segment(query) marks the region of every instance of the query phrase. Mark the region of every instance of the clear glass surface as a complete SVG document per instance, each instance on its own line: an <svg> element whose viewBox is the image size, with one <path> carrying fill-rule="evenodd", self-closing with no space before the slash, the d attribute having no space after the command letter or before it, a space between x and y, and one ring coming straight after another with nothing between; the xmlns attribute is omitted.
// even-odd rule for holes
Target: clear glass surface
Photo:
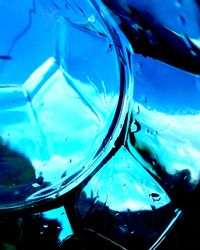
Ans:
<svg viewBox="0 0 200 250"><path fill-rule="evenodd" d="M25 208L37 209L38 205L46 205L47 211L15 218L15 235L19 242L10 242L9 228L13 225L12 220L5 218L0 221L2 228L8 229L0 240L0 247L10 243L11 248L18 244L26 249L35 228L37 233L32 238L38 240L33 247L37 247L43 242L43 249L48 248L46 235L53 231L52 238L56 249L94 249L97 245L104 249L158 249L161 244L182 214L183 204L197 187L199 183L200 173L198 163L200 158L199 149L199 92L200 88L199 71L200 56L199 41L199 1L170 0L163 3L159 1L107 0L76 1L68 0L35 0L22 3L18 0L14 0L11 4L0 0L0 99L0 206L1 214L15 210L21 211ZM59 201L65 206L66 214L63 207L52 210L47 201ZM33 224L29 233L25 233L30 220Z"/></svg>
<svg viewBox="0 0 200 250"><path fill-rule="evenodd" d="M0 0L1 17L0 15L0 117L1 124L0 131L0 147L1 151L0 172L0 209L4 209L25 207L44 199L53 199L68 191L78 184L95 169L98 159L105 156L113 146L113 141L120 131L120 126L125 118L126 108L126 100L129 94L127 67L122 62L121 57L126 58L127 56L125 49L126 45L122 45L117 39L117 35L112 36L109 15L100 15L90 1L45 1L41 0L21 2L16 0L11 3ZM116 44L122 46L118 49Z"/></svg>
<svg viewBox="0 0 200 250"><path fill-rule="evenodd" d="M199 66L200 52L199 43L200 31L199 27L200 7L198 1L167 1L164 3L156 0L152 2L146 1L134 1L130 0L124 1L119 0L114 2L103 0L112 11L113 15L121 28L127 36L132 45L135 52L133 56L134 66L133 70L134 78L134 89L132 107L133 106L131 131L128 141L129 147L132 153L139 161L142 165L160 179L163 186L172 195L176 198L176 193L184 197L189 196L199 184L200 176L200 170L199 166L200 152L199 153L200 140L198 135L200 130L199 121L200 110L199 87Z"/></svg>

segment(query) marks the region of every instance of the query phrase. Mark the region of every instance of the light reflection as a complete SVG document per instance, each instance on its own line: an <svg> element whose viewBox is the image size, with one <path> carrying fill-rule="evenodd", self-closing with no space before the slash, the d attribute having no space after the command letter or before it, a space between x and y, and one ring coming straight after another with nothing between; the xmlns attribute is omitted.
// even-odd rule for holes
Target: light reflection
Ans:
<svg viewBox="0 0 200 250"><path fill-rule="evenodd" d="M198 135L200 128L200 114L189 115L180 115L176 114L172 115L161 112L154 110L150 110L139 103L135 103L135 106L139 106L140 114L134 114L135 119L138 121L141 126L141 130L137 133L134 134L136 141L135 145L137 149L144 150L148 150L152 158L156 160L168 174L173 175L177 175L183 171L188 170L190 174L189 178L187 180L191 185L195 187L198 183L200 179L200 168L198 163L200 162L200 154L199 149L200 145L200 141L197 135ZM158 131L154 135L145 133L147 129L150 131Z"/></svg>
<svg viewBox="0 0 200 250"><path fill-rule="evenodd" d="M121 244L125 247L135 246L140 247L145 245L146 250L159 239L162 234L170 229L169 225L171 221L178 218L176 210L173 206L171 200L167 194L157 182L153 178L127 150L123 145L117 152L90 180L83 189L80 194L77 195L76 200L77 223L80 223L82 228L86 228L97 232L110 239L116 243Z"/></svg>
<svg viewBox="0 0 200 250"><path fill-rule="evenodd" d="M135 159L131 157L126 149L122 147L112 159L96 174L86 186L83 191L88 199L93 199L109 207L110 210L117 211L125 211L129 209L131 211L139 211L152 210L152 206L158 209L170 203L170 199L164 191L159 185L141 166ZM157 194L161 197L159 201L155 202L151 199L151 194Z"/></svg>
<svg viewBox="0 0 200 250"><path fill-rule="evenodd" d="M26 82L24 88L17 90L19 93L15 101L19 100L21 105L13 105L10 110L6 105L4 110L0 112L0 117L5 125L1 127L1 133L2 139L8 143L19 152L29 158L34 168L36 176L36 182L32 184L32 188L33 195L28 194L27 201L37 198L41 198L43 194L62 189L67 180L76 175L86 166L88 167L90 162L103 142L113 118L119 97L118 92L107 90L103 82L101 88L96 88L90 79L88 82L82 82L66 73L57 65L54 58L50 58L34 72ZM42 184L38 184L37 178L43 178ZM14 120L19 116L20 120ZM7 94L7 98L12 99ZM2 119L6 115L7 119Z"/></svg>
<svg viewBox="0 0 200 250"><path fill-rule="evenodd" d="M43 218L51 221L52 220L56 220L60 225L58 238L59 242L61 242L73 234L73 232L69 222L68 217L64 208L65 207L62 207L58 208L44 212L42 214Z"/></svg>

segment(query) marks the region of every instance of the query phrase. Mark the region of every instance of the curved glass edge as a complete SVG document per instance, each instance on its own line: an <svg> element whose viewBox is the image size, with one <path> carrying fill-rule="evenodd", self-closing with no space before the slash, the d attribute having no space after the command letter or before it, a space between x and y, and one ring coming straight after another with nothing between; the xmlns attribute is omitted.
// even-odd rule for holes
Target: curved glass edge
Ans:
<svg viewBox="0 0 200 250"><path fill-rule="evenodd" d="M67 180L63 183L57 183L49 188L43 190L47 192L46 196L43 192L42 197L35 198L36 192L31 198L31 196L26 200L24 204L10 204L0 208L0 212L9 211L14 211L24 209L32 208L54 200L59 197L65 194L80 184L85 178L91 174L113 148L116 140L119 136L128 112L133 90L133 80L130 73L130 61L129 54L132 50L130 45L126 38L112 19L109 13L101 2L97 0L91 2L100 14L105 24L105 28L107 29L111 36L113 40L114 47L117 53L118 57L119 67L121 70L121 89L119 95L121 100L118 105L118 112L115 117L112 124L111 129L108 134L102 146L101 150L89 164L85 166L84 171L83 170L77 173L73 180ZM48 190L52 188L52 193Z"/></svg>
<svg viewBox="0 0 200 250"><path fill-rule="evenodd" d="M91 230L117 244L128 249L134 247L137 249L155 249L160 245L167 235L172 229L176 222L182 215L182 211L176 208L169 196L159 184L142 166L132 155L125 146L121 146L113 156L86 184L81 191L77 193L75 201L75 225L71 224L75 234L77 233L82 234L84 230ZM69 220L71 220L71 214L69 214Z"/></svg>
<svg viewBox="0 0 200 250"><path fill-rule="evenodd" d="M145 58L140 55L134 55L135 62L139 68L135 69L136 73L134 90L134 94L132 102L132 119L128 136L127 143L129 149L131 153L145 169L151 173L159 182L166 191L177 204L181 208L188 206L192 195L199 186L200 178L199 163L198 165L200 155L198 150L199 146L198 132L199 130L199 94L198 86L199 76L192 74L151 58Z"/></svg>

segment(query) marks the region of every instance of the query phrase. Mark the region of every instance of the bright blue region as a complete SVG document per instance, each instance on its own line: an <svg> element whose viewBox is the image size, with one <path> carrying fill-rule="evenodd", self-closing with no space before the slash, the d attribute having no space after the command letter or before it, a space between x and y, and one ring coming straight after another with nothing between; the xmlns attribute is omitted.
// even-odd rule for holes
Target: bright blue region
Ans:
<svg viewBox="0 0 200 250"><path fill-rule="evenodd" d="M138 55L134 55L134 62L139 65L139 69L135 68L136 73L135 78L134 93L134 97L135 101L141 103L145 106L158 111L163 112L170 114L182 114L195 113L200 111L200 81L198 76L192 74L156 60Z"/></svg>

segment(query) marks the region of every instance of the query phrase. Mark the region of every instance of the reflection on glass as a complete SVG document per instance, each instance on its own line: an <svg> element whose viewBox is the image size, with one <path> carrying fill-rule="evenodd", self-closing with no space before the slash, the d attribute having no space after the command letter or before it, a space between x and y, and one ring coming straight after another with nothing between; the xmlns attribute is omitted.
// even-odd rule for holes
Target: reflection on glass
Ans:
<svg viewBox="0 0 200 250"><path fill-rule="evenodd" d="M31 249L29 250L40 249L47 250L52 249L57 250L63 241L73 233L70 226L64 207L61 207L53 210L43 212L30 214L25 214L16 217L12 214L3 216L0 221L0 227L1 231L0 240L0 249L9 250L13 250L17 249L24 250Z"/></svg>
<svg viewBox="0 0 200 250"><path fill-rule="evenodd" d="M82 3L75 1L55 1L30 0L25 3L16 0L11 3L0 1L1 16L0 21L0 30L1 34L0 45L0 119L1 123L0 134L2 144L9 148L10 154L1 152L0 172L1 176L0 191L0 209L16 208L22 205L29 205L44 198L55 198L71 189L83 180L97 166L96 159L105 156L113 146L107 146L108 142L118 136L119 130L114 128L124 121L126 109L116 112L126 99L123 94L128 88L128 79L126 75L129 68L124 65L120 57L126 58L125 47L117 48L114 43L122 44L118 41L117 33L113 36L107 20L109 16L102 18L89 0ZM20 157L27 160L27 165L22 172L18 164L10 166L9 172L4 164L8 157L11 162L14 160L11 152L15 152ZM18 188L13 178L22 178L31 170L31 180L29 184L24 181L23 193ZM10 180L12 195L5 198L4 192L8 187L5 180L7 175Z"/></svg>
<svg viewBox="0 0 200 250"><path fill-rule="evenodd" d="M178 1L162 4L158 1L135 1L129 0L103 1L112 11L111 14L99 0L88 1L59 1L43 0L27 1L24 5L18 0L14 0L12 5L0 0L0 9L3 14L0 18L0 31L2 35L0 44L0 210L18 209L60 197L66 193L65 205L72 228L68 221L66 213L62 216L59 210L45 212L40 216L31 217L30 221L35 223L29 236L24 234L24 240L28 239L35 228L42 236L50 224L43 224L45 220L53 222L54 239L62 240L74 233L70 240L61 245L64 247L74 241L85 242L92 235L101 242L123 249L132 247L140 249L155 249L166 235L181 214L174 202L174 196L186 195L195 189L199 182L199 141L197 136L199 119L199 77L195 75L199 70L199 31L198 27L199 5L196 1L186 2ZM131 44L128 41L121 31L125 33ZM134 83L134 93L130 95ZM24 223L30 222L26 217ZM92 244L87 243L89 250ZM55 218L59 214L59 221Z"/></svg>
<svg viewBox="0 0 200 250"><path fill-rule="evenodd" d="M199 163L200 155L199 151L200 141L198 137L200 116L198 76L173 67L152 59L139 56L134 57L139 66L136 70L133 110L133 124L139 129L130 133L129 140L129 146L133 154L141 163L145 167L158 177L159 177L164 188L176 198L176 192L183 197L187 197L199 184L200 176L200 172Z"/></svg>
<svg viewBox="0 0 200 250"><path fill-rule="evenodd" d="M170 228L170 223L181 214L173 205L169 197L166 193L150 174L133 158L125 147L121 147L118 151L90 181L85 186L77 199L76 205L77 223L81 225L81 228L94 231L122 246L129 249L132 246L138 249L149 249L157 244Z"/></svg>
<svg viewBox="0 0 200 250"><path fill-rule="evenodd" d="M169 192L175 196L174 192L178 192L179 195L186 196L197 187L200 179L199 160L200 155L199 150L200 141L198 137L199 127L199 113L200 109L199 94L199 75L199 40L200 32L199 27L200 7L198 1L168 1L164 3L157 1L152 2L146 1L118 0L114 2L103 0L113 12L113 14L122 30L124 31L132 45L136 53L133 57L134 91L133 98L132 127L132 131L129 137L129 146L133 154L140 162L144 166L160 179L163 186Z"/></svg>
<svg viewBox="0 0 200 250"><path fill-rule="evenodd" d="M189 1L171 0L163 2L156 0L152 1L144 0L118 0L114 1L106 0L102 0L112 11L120 27L125 33L129 39L136 53L158 59L175 66L194 73L200 73L199 67L200 59L200 50L199 41L200 31L199 27L200 11L200 6L199 1L193 0Z"/></svg>

